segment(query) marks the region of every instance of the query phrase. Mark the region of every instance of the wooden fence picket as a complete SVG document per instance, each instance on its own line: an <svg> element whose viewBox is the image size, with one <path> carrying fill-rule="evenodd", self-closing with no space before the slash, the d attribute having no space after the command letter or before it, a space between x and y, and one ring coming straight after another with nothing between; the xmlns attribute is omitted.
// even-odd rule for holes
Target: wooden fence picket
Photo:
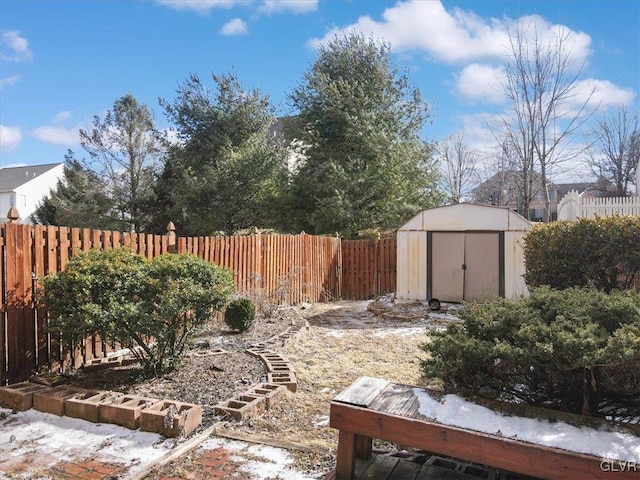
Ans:
<svg viewBox="0 0 640 480"><path fill-rule="evenodd" d="M296 304L304 301L315 302L344 298L365 299L395 291L395 239L343 241L339 238L308 235L265 235L257 233L248 236L176 237L171 224L166 235L159 235L50 226L35 226L10 223L0 225L0 386L22 381L38 371L58 371L69 366L76 367L96 357L103 357L119 346L107 344L97 337L86 338L79 346L61 345L59 339L46 332L47 312L38 297L38 278L63 270L71 257L91 249L108 250L123 247L149 259L168 252L190 253L233 271L236 284L240 292L260 292L266 296L277 293L276 301Z"/></svg>

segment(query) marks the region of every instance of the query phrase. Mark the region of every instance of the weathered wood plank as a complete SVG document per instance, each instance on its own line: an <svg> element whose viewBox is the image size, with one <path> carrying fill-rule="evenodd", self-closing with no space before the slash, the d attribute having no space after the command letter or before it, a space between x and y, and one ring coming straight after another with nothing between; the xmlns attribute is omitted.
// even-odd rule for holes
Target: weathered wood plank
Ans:
<svg viewBox="0 0 640 480"><path fill-rule="evenodd" d="M601 477L602 471L600 467L602 459L595 457L544 446L521 442L514 440L415 419L401 417L338 402L331 403L330 423L331 427L344 431L412 446L448 456L550 480L563 480L569 478L580 478L586 480L595 480ZM617 472L619 479L638 479L637 471ZM340 457L341 450L339 446L338 463L349 463Z"/></svg>
<svg viewBox="0 0 640 480"><path fill-rule="evenodd" d="M396 457L385 455L376 455L373 460L368 466L363 475L363 478L370 480L387 480L389 474L397 465L400 459Z"/></svg>
<svg viewBox="0 0 640 480"><path fill-rule="evenodd" d="M354 383L335 398L334 401L355 405L367 407L381 392L391 385L391 382L381 379L363 376L357 379Z"/></svg>
<svg viewBox="0 0 640 480"><path fill-rule="evenodd" d="M397 384L391 384L373 400L368 406L368 408L393 414L403 416L416 404L418 400L413 391L413 387L407 385Z"/></svg>
<svg viewBox="0 0 640 480"><path fill-rule="evenodd" d="M418 475L414 480L460 480L463 475L457 472L437 467L438 466L429 465L425 464L420 471ZM465 475L464 478L473 478Z"/></svg>
<svg viewBox="0 0 640 480"><path fill-rule="evenodd" d="M399 461L388 477L388 480L415 480L418 475L421 471L422 465L414 462L408 461Z"/></svg>

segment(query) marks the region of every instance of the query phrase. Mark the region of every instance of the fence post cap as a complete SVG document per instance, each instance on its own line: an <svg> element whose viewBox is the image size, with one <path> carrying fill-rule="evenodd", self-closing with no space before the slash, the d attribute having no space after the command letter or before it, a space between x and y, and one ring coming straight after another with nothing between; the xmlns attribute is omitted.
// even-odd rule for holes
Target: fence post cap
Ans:
<svg viewBox="0 0 640 480"><path fill-rule="evenodd" d="M167 232L175 232L176 228L173 222L171 221L170 221L167 226Z"/></svg>
<svg viewBox="0 0 640 480"><path fill-rule="evenodd" d="M17 221L20 217L20 215L16 207L13 206L8 210L7 217L8 218L10 223L17 223Z"/></svg>

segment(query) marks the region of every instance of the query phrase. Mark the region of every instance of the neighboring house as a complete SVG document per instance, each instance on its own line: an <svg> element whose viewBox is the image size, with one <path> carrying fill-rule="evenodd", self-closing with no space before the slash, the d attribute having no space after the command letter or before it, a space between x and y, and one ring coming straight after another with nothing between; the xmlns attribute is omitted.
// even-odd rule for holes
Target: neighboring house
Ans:
<svg viewBox="0 0 640 480"><path fill-rule="evenodd" d="M477 186L473 192L473 203L496 206L507 207L523 216L527 216L524 210L524 204L522 196L521 179L521 175L515 171L507 171L503 172L499 172ZM530 206L529 218L534 220L543 218L545 201L541 186L541 176L535 172L532 186L533 192L532 199ZM551 189L549 193L551 204L557 202L556 193Z"/></svg>
<svg viewBox="0 0 640 480"><path fill-rule="evenodd" d="M507 172L499 172L478 186L473 192L474 202L480 204L508 207L524 216L522 196L517 172L511 171ZM576 191L586 197L603 197L610 196L610 192L596 183L558 183L548 182L549 206L552 220L557 218L559 201L570 191ZM543 191L541 178L540 174L534 174L533 194L530 206L529 218L533 221L539 221L544 219L545 203L545 196Z"/></svg>
<svg viewBox="0 0 640 480"><path fill-rule="evenodd" d="M284 161L286 169L290 172L295 172L299 164L306 158L304 154L305 146L300 140L295 137L296 121L297 117L294 116L278 117L270 127L268 133L269 137L272 141L282 143L285 147L287 153Z"/></svg>
<svg viewBox="0 0 640 480"><path fill-rule="evenodd" d="M56 188L58 181L64 177L64 163L52 163L54 164L24 166L18 167L0 168L0 222L8 222L7 213L11 207L16 207L20 216L19 221L23 223L33 223L32 215L44 197L48 195L50 191Z"/></svg>

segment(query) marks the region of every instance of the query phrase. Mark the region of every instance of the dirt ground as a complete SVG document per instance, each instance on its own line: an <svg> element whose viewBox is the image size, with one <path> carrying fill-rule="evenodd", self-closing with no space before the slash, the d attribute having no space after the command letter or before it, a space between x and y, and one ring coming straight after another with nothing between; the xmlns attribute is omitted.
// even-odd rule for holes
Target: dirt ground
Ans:
<svg viewBox="0 0 640 480"><path fill-rule="evenodd" d="M372 376L409 384L426 385L421 375L421 362L426 356L419 346L428 340L428 330L458 319L445 312L431 312L426 304L395 302L390 295L374 301L343 301L281 308L269 318L259 318L249 331L242 334L231 332L222 321L215 321L198 335L186 359L177 369L161 378L144 379L135 365L98 371L78 371L69 380L77 386L123 392L200 404L203 408L203 424L187 441L211 427L215 429L214 438L246 439L266 446L285 446L291 455L297 471L320 478L334 467L338 433L329 426L329 410L331 400L360 376ZM289 392L267 411L244 422L238 422L215 413L213 406L248 389L250 385L266 380L266 369L262 362L245 352L248 347L278 335L292 326L304 325L307 321L310 328L294 342L278 351L291 362L297 372L298 388L296 393ZM159 479L192 469L194 464L188 454L154 469L144 478Z"/></svg>
<svg viewBox="0 0 640 480"><path fill-rule="evenodd" d="M261 415L243 422L225 421L222 429L240 436L255 437L301 446L292 450L297 469L312 474L326 473L334 467L338 433L329 426L329 409L331 400L360 376L372 376L409 384L424 385L420 365L426 354L419 348L427 339L427 328L436 328L449 321L455 321L455 317L445 314L431 312L426 305L416 303L394 304L389 296L374 302L341 301L313 305L303 309L297 308L291 313L295 318L288 321L308 320L310 327L309 331L282 352L294 366L297 373L298 389L296 393L289 393L273 407ZM156 471L150 478L160 478L175 469L183 468L178 460Z"/></svg>

